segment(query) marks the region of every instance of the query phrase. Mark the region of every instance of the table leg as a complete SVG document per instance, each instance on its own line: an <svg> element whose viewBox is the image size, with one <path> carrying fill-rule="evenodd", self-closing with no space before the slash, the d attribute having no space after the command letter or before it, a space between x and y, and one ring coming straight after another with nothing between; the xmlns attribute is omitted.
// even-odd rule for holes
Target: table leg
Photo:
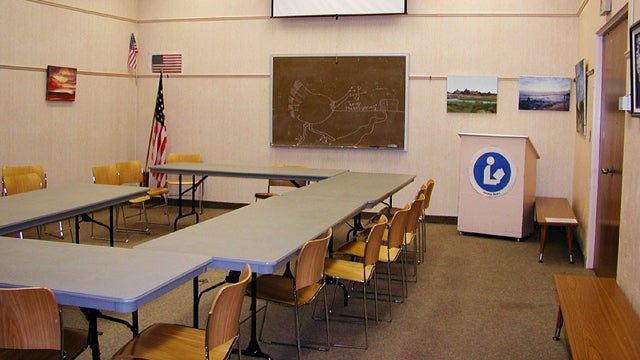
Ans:
<svg viewBox="0 0 640 360"><path fill-rule="evenodd" d="M558 308L558 312L556 326L556 330L554 335L553 340L558 341L560 336L562 325L563 327L563 317L560 305Z"/></svg>
<svg viewBox="0 0 640 360"><path fill-rule="evenodd" d="M179 181L178 188L178 214L174 222L174 231L177 231L177 224L179 219L192 215L195 215L196 219L196 223L199 223L199 215L195 208L195 194L198 187L201 186L206 177L204 176L197 182L195 182L195 175L192 175L192 186L183 192L185 193L191 190L192 202L191 206L191 210L188 214L183 214L182 209L182 198L183 194L182 187L182 174L179 174L178 177Z"/></svg>
<svg viewBox="0 0 640 360"><path fill-rule="evenodd" d="M574 263L573 256L572 246L573 240L573 231L572 227L568 226L566 228L566 234L568 247L569 261L572 265Z"/></svg>
<svg viewBox="0 0 640 360"><path fill-rule="evenodd" d="M75 218L75 243L78 244L79 244L80 240L79 233L80 228L80 224L79 215L76 215Z"/></svg>
<svg viewBox="0 0 640 360"><path fill-rule="evenodd" d="M199 291L198 284L199 286L198 276L196 276L193 280L193 326L194 328L198 328L199 324Z"/></svg>
<svg viewBox="0 0 640 360"><path fill-rule="evenodd" d="M108 230L109 228L109 234L110 246L113 247L114 245L114 231L113 206L110 206L109 209L109 225ZM124 217L124 213L123 211L123 215Z"/></svg>
<svg viewBox="0 0 640 360"><path fill-rule="evenodd" d="M253 272L252 274L251 289L251 303L250 307L251 311L251 338L249 343L246 349L242 350L242 355L254 357L258 357L271 360L272 358L267 354L262 352L262 351L257 340L257 303L256 294L257 286L256 288L257 273Z"/></svg>
<svg viewBox="0 0 640 360"><path fill-rule="evenodd" d="M98 312L95 309L81 308L81 310L89 323L88 330L88 344L92 351L92 360L100 360L100 353L98 336L97 323Z"/></svg>
<svg viewBox="0 0 640 360"><path fill-rule="evenodd" d="M538 262L542 263L543 261L543 255L548 226L542 224L541 228L540 237L540 241L539 258Z"/></svg>

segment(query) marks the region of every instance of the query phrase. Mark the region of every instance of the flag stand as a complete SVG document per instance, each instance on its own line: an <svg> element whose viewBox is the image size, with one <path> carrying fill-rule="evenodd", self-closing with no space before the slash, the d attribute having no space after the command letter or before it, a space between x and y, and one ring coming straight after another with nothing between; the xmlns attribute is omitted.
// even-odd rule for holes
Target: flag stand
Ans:
<svg viewBox="0 0 640 360"><path fill-rule="evenodd" d="M147 150L145 161L145 165L143 173L143 184L141 184L145 187L149 187L149 178L150 174L148 166L150 150L153 137L153 131L156 119L155 116L155 111L157 110L154 110L154 116L152 117L152 121L150 131ZM160 78L161 80L163 74L161 70L160 74Z"/></svg>

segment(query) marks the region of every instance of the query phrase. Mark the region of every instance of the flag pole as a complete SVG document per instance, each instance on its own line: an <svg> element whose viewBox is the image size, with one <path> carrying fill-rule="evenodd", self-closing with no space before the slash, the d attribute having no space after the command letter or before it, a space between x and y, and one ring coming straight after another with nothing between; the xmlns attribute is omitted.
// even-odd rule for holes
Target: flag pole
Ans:
<svg viewBox="0 0 640 360"><path fill-rule="evenodd" d="M145 167L143 173L143 185L147 187L149 186L149 171L148 167L149 157L152 140L153 135L153 131L156 119L155 118L155 106L154 109L154 116L152 117L152 121L150 131L147 150L145 162ZM160 73L160 82L162 78L162 70Z"/></svg>

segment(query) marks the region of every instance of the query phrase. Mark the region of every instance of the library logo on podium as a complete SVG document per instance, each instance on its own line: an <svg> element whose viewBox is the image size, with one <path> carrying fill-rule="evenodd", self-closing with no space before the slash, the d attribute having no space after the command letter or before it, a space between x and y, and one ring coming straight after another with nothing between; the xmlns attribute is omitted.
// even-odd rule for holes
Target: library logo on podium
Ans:
<svg viewBox="0 0 640 360"><path fill-rule="evenodd" d="M512 165L505 153L501 149L493 147L488 147L480 150L472 157L469 169L469 180L476 191L486 197L498 197L508 193L515 181L516 175L516 170Z"/></svg>

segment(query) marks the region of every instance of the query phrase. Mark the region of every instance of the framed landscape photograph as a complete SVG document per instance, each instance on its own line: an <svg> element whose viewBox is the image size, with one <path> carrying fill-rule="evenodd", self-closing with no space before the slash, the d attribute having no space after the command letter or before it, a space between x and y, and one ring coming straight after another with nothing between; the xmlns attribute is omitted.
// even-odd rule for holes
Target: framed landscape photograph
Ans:
<svg viewBox="0 0 640 360"><path fill-rule="evenodd" d="M586 136L587 132L587 128L586 105L586 67L585 60L583 59L575 65L576 96L576 130L581 136Z"/></svg>
<svg viewBox="0 0 640 360"><path fill-rule="evenodd" d="M449 75L447 78L447 113L497 113L497 76L465 76Z"/></svg>
<svg viewBox="0 0 640 360"><path fill-rule="evenodd" d="M631 67L630 72L631 80L630 78L631 88L631 106L632 116L640 117L640 85L639 81L640 65L640 22L636 22L630 29L630 41L631 57L630 65Z"/></svg>
<svg viewBox="0 0 640 360"><path fill-rule="evenodd" d="M536 110L559 111L569 111L570 103L571 79L567 77L552 77L530 76L521 76L519 82L519 110Z"/></svg>
<svg viewBox="0 0 640 360"><path fill-rule="evenodd" d="M606 15L610 13L611 11L611 0L600 0L600 15Z"/></svg>

